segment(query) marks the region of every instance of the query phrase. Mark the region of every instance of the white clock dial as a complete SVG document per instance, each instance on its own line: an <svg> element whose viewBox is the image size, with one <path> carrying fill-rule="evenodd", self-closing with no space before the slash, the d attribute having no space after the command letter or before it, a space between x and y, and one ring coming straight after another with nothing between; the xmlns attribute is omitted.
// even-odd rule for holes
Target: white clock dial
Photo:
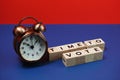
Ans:
<svg viewBox="0 0 120 80"><path fill-rule="evenodd" d="M43 38L42 40L39 36L35 35L32 35L25 37L22 41L20 45L20 52L22 57L26 60L30 61L34 61L38 60L44 55L46 48L45 41L44 43Z"/></svg>

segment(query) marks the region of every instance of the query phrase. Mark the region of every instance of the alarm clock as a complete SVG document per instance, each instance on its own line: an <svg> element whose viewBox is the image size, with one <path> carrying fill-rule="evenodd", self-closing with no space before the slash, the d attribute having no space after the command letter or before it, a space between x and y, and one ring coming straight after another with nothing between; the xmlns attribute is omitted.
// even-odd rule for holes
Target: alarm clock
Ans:
<svg viewBox="0 0 120 80"><path fill-rule="evenodd" d="M16 25L13 31L14 37L14 48L20 59L23 63L31 64L36 63L44 63L48 61L49 59L49 55L47 49L48 51L48 46L45 36L44 37L43 33L46 29L44 25L40 22L38 22L38 20L33 17L26 17L21 20L20 21L17 26ZM36 23L29 27L22 25L22 22L26 20L27 19L31 19L35 21Z"/></svg>

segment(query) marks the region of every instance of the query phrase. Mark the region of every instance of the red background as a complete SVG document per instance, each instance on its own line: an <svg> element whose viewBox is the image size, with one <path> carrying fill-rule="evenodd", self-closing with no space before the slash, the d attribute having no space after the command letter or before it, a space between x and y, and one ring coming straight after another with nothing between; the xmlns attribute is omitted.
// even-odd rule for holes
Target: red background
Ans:
<svg viewBox="0 0 120 80"><path fill-rule="evenodd" d="M45 23L46 24L119 24L120 22L120 0L1 0L0 3L0 23L3 24L12 24L16 23L22 18L26 16L33 16L39 20Z"/></svg>

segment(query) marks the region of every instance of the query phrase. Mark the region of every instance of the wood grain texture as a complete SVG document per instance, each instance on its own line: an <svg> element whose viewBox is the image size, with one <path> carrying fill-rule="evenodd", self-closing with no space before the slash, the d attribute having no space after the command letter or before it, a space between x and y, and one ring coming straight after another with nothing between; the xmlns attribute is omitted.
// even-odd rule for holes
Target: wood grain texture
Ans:
<svg viewBox="0 0 120 80"><path fill-rule="evenodd" d="M80 64L91 62L99 60L102 60L103 58L103 50L101 48L97 47L93 47L91 48L80 50L75 51L62 54L62 60L64 64L66 67L73 66Z"/></svg>
<svg viewBox="0 0 120 80"><path fill-rule="evenodd" d="M62 56L62 60L64 64L66 67L73 66L78 64L82 64L85 63L85 57L83 52L81 51L72 51L74 52L64 53Z"/></svg>

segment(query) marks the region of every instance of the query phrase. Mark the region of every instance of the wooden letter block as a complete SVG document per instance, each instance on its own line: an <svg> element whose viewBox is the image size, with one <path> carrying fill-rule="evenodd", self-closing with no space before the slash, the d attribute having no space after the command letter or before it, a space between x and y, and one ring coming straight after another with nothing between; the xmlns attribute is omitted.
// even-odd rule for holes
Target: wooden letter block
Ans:
<svg viewBox="0 0 120 80"><path fill-rule="evenodd" d="M91 48L80 50L75 51L66 53L65 52L62 56L62 60L65 66L67 67L76 65L86 63L95 61L103 59L103 50L101 48L97 47L93 47Z"/></svg>
<svg viewBox="0 0 120 80"><path fill-rule="evenodd" d="M96 44L96 46L98 46L104 51L105 46L105 42L100 38L96 39L94 39L94 41Z"/></svg>
<svg viewBox="0 0 120 80"><path fill-rule="evenodd" d="M75 42L77 43L68 44L54 47L48 48L49 56L49 60L52 61L62 58L62 54L64 53L73 51L78 50L85 49L86 47L86 45L84 43L80 42Z"/></svg>
<svg viewBox="0 0 120 80"><path fill-rule="evenodd" d="M74 43L76 50L80 50L85 49L87 48L85 44L82 42L78 42Z"/></svg>
<svg viewBox="0 0 120 80"><path fill-rule="evenodd" d="M101 38L97 38L99 39L96 39L84 41L84 45L85 44L87 48L96 47L98 46L99 47L103 50L104 50L105 44L105 43Z"/></svg>
<svg viewBox="0 0 120 80"><path fill-rule="evenodd" d="M65 66L72 66L76 64L76 61L74 57L76 55L72 54L72 52L64 54L63 55L62 60Z"/></svg>
<svg viewBox="0 0 120 80"><path fill-rule="evenodd" d="M82 51L77 51L74 53L76 58L75 61L76 59L76 64L75 65L81 64L85 63L85 53L81 50Z"/></svg>
<svg viewBox="0 0 120 80"><path fill-rule="evenodd" d="M83 52L81 51L72 51L74 52L64 53L62 56L62 60L64 64L66 67L73 66L78 64L82 64L85 63L85 57Z"/></svg>
<svg viewBox="0 0 120 80"><path fill-rule="evenodd" d="M90 49L92 48L88 49L84 49L83 51L85 55L85 63L92 62L94 61L94 53L92 53Z"/></svg>
<svg viewBox="0 0 120 80"><path fill-rule="evenodd" d="M90 51L89 52L90 53L86 53L85 61L86 63L95 61L100 60L104 59L103 58L103 50L101 48L97 47L91 47L93 48L89 48L85 50L83 50L87 52L86 50Z"/></svg>
<svg viewBox="0 0 120 80"><path fill-rule="evenodd" d="M54 47L48 48L49 56L49 61L53 61L61 58L62 53L66 50L64 50L65 48L65 46L56 46L58 47Z"/></svg>
<svg viewBox="0 0 120 80"><path fill-rule="evenodd" d="M95 48L91 48L92 53L94 53L94 61L101 60L103 59L103 50L99 47L93 47Z"/></svg>

